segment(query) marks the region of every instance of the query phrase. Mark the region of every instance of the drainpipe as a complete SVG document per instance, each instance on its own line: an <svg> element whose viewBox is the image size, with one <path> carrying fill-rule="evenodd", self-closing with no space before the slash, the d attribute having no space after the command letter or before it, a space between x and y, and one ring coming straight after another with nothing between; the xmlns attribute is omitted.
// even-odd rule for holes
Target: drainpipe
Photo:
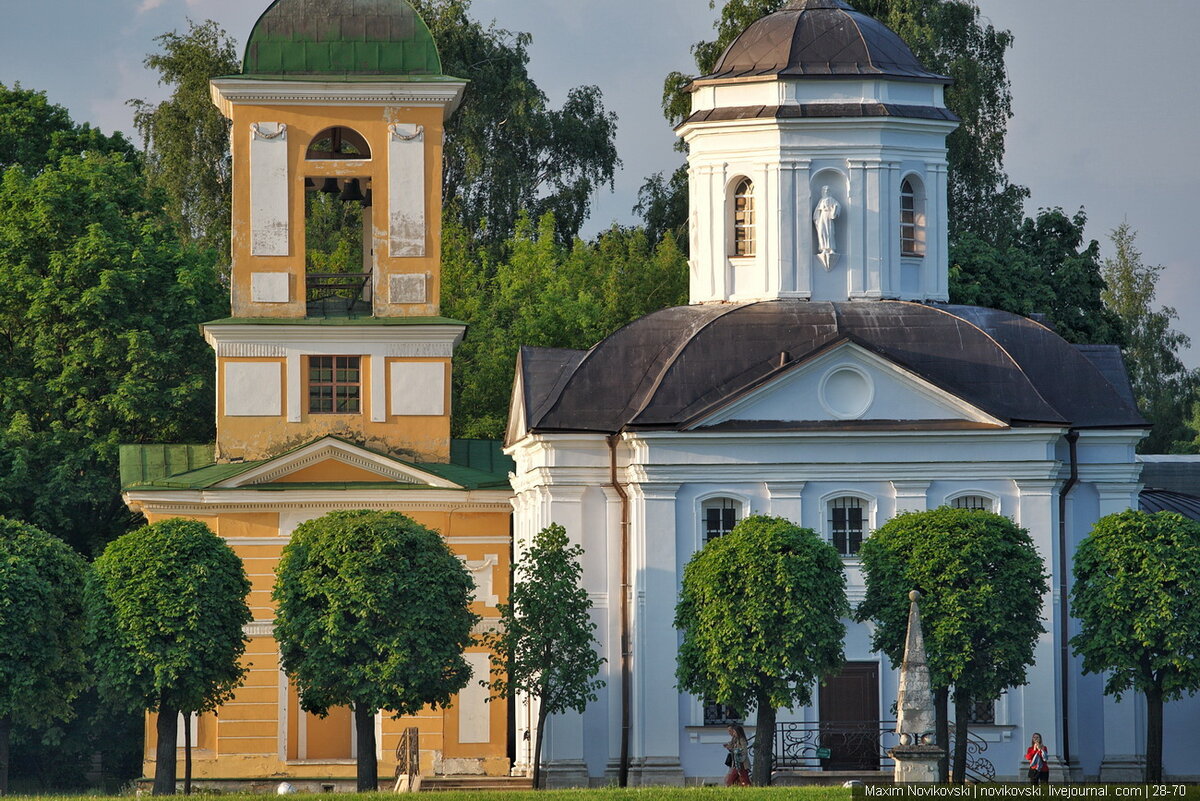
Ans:
<svg viewBox="0 0 1200 801"><path fill-rule="evenodd" d="M620 433L607 437L610 453L610 483L620 499L621 511L619 556L620 562L620 593L619 606L621 661L621 737L619 771L619 787L628 787L631 722L631 653L629 629L629 531L630 523L628 494L617 478L617 449Z"/></svg>
<svg viewBox="0 0 1200 801"><path fill-rule="evenodd" d="M1069 765L1071 760L1069 710L1070 669L1069 652L1069 619L1067 569L1068 569L1066 516L1067 496L1078 482L1077 444L1079 437L1079 431L1071 428L1066 435L1069 451L1069 477L1059 494L1058 512L1059 516L1059 557L1058 562L1060 605L1060 677L1062 701L1061 740L1062 755L1069 775Z"/></svg>

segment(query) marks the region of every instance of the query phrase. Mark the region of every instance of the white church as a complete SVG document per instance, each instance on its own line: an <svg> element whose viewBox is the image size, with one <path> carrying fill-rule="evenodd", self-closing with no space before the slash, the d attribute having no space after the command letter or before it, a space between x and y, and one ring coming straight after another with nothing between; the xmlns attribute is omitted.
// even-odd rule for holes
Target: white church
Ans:
<svg viewBox="0 0 1200 801"><path fill-rule="evenodd" d="M751 513L782 516L821 533L843 554L851 604L865 597L858 547L871 531L899 512L949 506L992 509L1029 530L1051 575L1051 591L1039 599L1046 628L1025 685L973 710L970 776L1017 780L1032 732L1041 732L1050 750L1054 780L1141 780L1146 709L1138 696L1118 702L1102 694L1102 677L1085 675L1064 641L1078 629L1063 606L1073 550L1099 517L1137 506L1142 485L1135 447L1146 433L1116 347L1072 345L1040 322L1001 311L948 304L946 137L958 124L942 98L949 79L926 70L897 35L840 0L798 0L753 24L723 53L714 72L692 82L692 113L677 129L689 148L691 305L663 310L633 322L587 351L525 348L518 361L506 447L513 458L516 553L550 522L560 523L586 550L584 580L594 606L607 686L585 713L552 716L543 753L550 786L606 785L626 774L630 784L697 784L720 779L731 711L678 691L674 676L679 633L671 626L684 564L705 544ZM781 711L776 740L779 767L807 771L889 771L887 730L897 689L897 672L883 655L870 651L870 625L848 623L845 670L815 693L812 707ZM1200 699L1192 698L1165 707L1164 770L1174 779L1198 779ZM516 705L517 764L530 761L536 700Z"/></svg>

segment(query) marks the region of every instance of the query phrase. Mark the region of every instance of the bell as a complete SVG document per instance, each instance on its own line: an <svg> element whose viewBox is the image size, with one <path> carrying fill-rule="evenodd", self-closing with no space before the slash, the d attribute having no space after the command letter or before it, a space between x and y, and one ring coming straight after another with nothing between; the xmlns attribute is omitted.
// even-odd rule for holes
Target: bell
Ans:
<svg viewBox="0 0 1200 801"><path fill-rule="evenodd" d="M316 188L315 182L309 177L304 178L304 191L310 191Z"/></svg>
<svg viewBox="0 0 1200 801"><path fill-rule="evenodd" d="M368 189L365 193L362 203L363 208L368 208L372 206L373 190Z"/></svg>
<svg viewBox="0 0 1200 801"><path fill-rule="evenodd" d="M355 178L351 178L346 181L342 192L339 197L342 202L357 201L363 201L364 197L361 191L359 179Z"/></svg>
<svg viewBox="0 0 1200 801"><path fill-rule="evenodd" d="M320 192L331 194L339 192L340 189L337 178L329 177L325 179L320 188Z"/></svg>

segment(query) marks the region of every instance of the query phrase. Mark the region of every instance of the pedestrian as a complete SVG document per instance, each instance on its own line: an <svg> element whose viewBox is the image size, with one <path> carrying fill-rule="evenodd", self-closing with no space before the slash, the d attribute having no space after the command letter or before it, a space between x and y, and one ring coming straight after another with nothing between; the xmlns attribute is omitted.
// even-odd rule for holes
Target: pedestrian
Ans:
<svg viewBox="0 0 1200 801"><path fill-rule="evenodd" d="M1043 742L1041 734L1035 732L1032 736L1031 744L1026 753L1025 758L1029 765L1028 772L1029 783L1033 785L1048 784L1049 770L1047 755L1047 750Z"/></svg>
<svg viewBox="0 0 1200 801"><path fill-rule="evenodd" d="M751 786L749 772L750 768L749 747L745 731L740 724L729 725L727 730L730 735L730 741L724 747L730 752L726 759L726 765L730 767L725 779L726 786L732 786L736 784L743 786Z"/></svg>

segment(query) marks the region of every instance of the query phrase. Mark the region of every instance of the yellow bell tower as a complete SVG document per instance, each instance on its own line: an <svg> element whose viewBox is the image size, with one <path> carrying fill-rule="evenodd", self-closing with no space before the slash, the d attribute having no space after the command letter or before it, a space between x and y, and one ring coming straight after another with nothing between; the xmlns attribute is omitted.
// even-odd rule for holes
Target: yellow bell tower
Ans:
<svg viewBox="0 0 1200 801"><path fill-rule="evenodd" d="M248 41L243 74L212 81L213 101L232 122L233 202L231 318L205 325L205 336L218 355L217 460L263 459L326 434L342 436L382 451L426 461L449 459L450 359L465 327L439 316L442 143L444 123L461 99L466 82L443 75L435 43L423 21L404 0L348 0L336 3L278 0L260 17ZM321 253L322 215L361 226L361 232L339 238L351 246Z"/></svg>

